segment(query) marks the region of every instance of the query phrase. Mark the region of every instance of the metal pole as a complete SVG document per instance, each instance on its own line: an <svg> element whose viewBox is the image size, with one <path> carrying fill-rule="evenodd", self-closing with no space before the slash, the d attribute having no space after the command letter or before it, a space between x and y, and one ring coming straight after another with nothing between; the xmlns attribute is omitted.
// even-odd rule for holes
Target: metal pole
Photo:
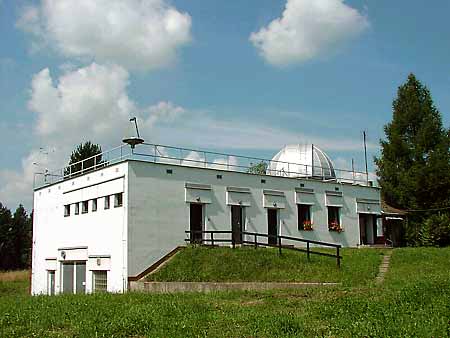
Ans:
<svg viewBox="0 0 450 338"><path fill-rule="evenodd" d="M337 250L337 265L339 269L340 267L340 248L338 245Z"/></svg>
<svg viewBox="0 0 450 338"><path fill-rule="evenodd" d="M282 253L281 242L281 237L278 237L278 241L279 255L283 254Z"/></svg>
<svg viewBox="0 0 450 338"><path fill-rule="evenodd" d="M311 243L307 242L307 256L308 262L310 259L310 244Z"/></svg>
<svg viewBox="0 0 450 338"><path fill-rule="evenodd" d="M357 183L355 181L355 172L354 165L354 161L353 157L351 161L352 167L352 173L353 183Z"/></svg>
<svg viewBox="0 0 450 338"><path fill-rule="evenodd" d="M363 131L364 150L365 161L366 177L366 181L368 186L368 180L369 182L368 175L368 167L367 156L366 139L366 133L367 132Z"/></svg>

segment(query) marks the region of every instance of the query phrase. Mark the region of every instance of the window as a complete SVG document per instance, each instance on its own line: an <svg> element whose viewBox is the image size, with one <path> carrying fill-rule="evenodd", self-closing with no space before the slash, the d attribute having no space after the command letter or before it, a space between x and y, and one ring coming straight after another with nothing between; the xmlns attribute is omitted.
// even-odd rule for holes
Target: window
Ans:
<svg viewBox="0 0 450 338"><path fill-rule="evenodd" d="M55 272L53 269L52 271L48 271L47 282L47 294L50 295L54 295L55 293Z"/></svg>
<svg viewBox="0 0 450 338"><path fill-rule="evenodd" d="M107 290L107 271L93 271L93 292L106 292Z"/></svg>
<svg viewBox="0 0 450 338"><path fill-rule="evenodd" d="M297 205L298 211L298 230L312 230L311 213L311 206L309 205L303 204L299 204Z"/></svg>
<svg viewBox="0 0 450 338"><path fill-rule="evenodd" d="M64 215L65 217L69 217L70 215L70 205L64 205Z"/></svg>
<svg viewBox="0 0 450 338"><path fill-rule="evenodd" d="M328 206L328 226L329 230L336 231L341 231L340 216L340 207L332 206Z"/></svg>
<svg viewBox="0 0 450 338"><path fill-rule="evenodd" d="M97 199L93 199L92 202L92 212L98 211L97 210Z"/></svg>
<svg viewBox="0 0 450 338"><path fill-rule="evenodd" d="M88 212L88 201L83 201L82 204L82 212L83 214Z"/></svg>
<svg viewBox="0 0 450 338"><path fill-rule="evenodd" d="M109 209L110 207L110 196L105 196L104 201L104 209Z"/></svg>
<svg viewBox="0 0 450 338"><path fill-rule="evenodd" d="M123 193L118 193L114 195L114 207L121 207L123 204Z"/></svg>
<svg viewBox="0 0 450 338"><path fill-rule="evenodd" d="M75 203L75 209L74 214L77 215L79 214L79 203Z"/></svg>

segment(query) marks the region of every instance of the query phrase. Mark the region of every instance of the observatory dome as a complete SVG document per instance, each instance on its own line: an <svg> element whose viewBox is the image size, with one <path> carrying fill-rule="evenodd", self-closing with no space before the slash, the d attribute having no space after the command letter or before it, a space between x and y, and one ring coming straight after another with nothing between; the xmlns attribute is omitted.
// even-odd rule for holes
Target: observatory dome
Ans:
<svg viewBox="0 0 450 338"><path fill-rule="evenodd" d="M297 144L293 145L287 145L276 154L271 161L267 170L267 174L280 176L297 177L318 177L328 179L335 179L336 177L333 165L327 154L317 147L312 144Z"/></svg>

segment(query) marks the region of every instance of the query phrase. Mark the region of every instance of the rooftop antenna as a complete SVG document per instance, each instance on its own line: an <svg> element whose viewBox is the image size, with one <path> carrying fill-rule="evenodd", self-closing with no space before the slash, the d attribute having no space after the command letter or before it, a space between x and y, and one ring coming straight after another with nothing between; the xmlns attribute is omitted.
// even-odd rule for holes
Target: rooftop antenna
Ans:
<svg viewBox="0 0 450 338"><path fill-rule="evenodd" d="M145 141L141 138L139 132L138 128L137 119L136 117L133 117L128 121L133 122L134 122L137 136L132 136L124 138L122 141L127 144L130 145L132 150L134 149L136 145L141 144Z"/></svg>
<svg viewBox="0 0 450 338"><path fill-rule="evenodd" d="M366 177L367 185L369 185L368 167L367 155L366 138L366 132L367 131L363 130L363 135L364 149L365 163Z"/></svg>

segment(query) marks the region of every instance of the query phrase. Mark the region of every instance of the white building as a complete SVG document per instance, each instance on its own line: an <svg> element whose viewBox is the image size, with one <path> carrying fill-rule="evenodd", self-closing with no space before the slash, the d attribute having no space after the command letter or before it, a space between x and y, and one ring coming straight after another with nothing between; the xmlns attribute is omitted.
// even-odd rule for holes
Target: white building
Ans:
<svg viewBox="0 0 450 338"><path fill-rule="evenodd" d="M346 247L374 243L381 230L375 218L380 214L380 189L371 186L364 174L337 170L324 152L313 146L287 146L270 161L208 152L146 144L141 144L133 151L125 145L102 154L102 162L94 163L98 159L91 159L53 173L44 173L43 180L34 192L33 256L32 269L32 294L40 294L92 292L106 289L111 292L123 292L127 290L129 281L142 277L147 269L177 247L185 244L186 230L238 230L275 235L284 235L339 244ZM267 166L266 174L248 173L250 166L262 162ZM242 238L235 232L237 242Z"/></svg>

